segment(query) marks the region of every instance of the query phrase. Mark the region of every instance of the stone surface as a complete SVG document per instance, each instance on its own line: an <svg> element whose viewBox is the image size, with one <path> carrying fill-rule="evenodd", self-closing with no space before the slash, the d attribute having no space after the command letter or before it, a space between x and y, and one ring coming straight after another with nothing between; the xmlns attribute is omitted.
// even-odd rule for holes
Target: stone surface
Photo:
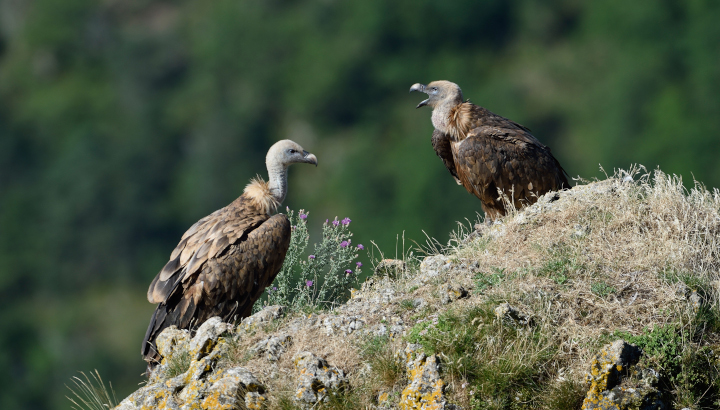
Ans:
<svg viewBox="0 0 720 410"><path fill-rule="evenodd" d="M191 356L195 361L206 355L213 349L220 335L228 331L233 329L233 325L222 322L221 317L213 317L204 322L197 330L195 335L188 344L187 350L190 352Z"/></svg>
<svg viewBox="0 0 720 410"><path fill-rule="evenodd" d="M659 376L657 372L651 369L637 369L635 365L641 357L640 349L622 340L618 340L603 347L599 353L592 359L590 371L586 375L586 382L591 386L584 400L582 410L661 410L665 408L660 399L660 394L654 386Z"/></svg>
<svg viewBox="0 0 720 410"><path fill-rule="evenodd" d="M468 291L461 286L457 285L452 285L447 283L440 286L440 299L442 304L448 304L459 299L468 297L469 294Z"/></svg>
<svg viewBox="0 0 720 410"><path fill-rule="evenodd" d="M407 375L409 380L409 385L403 390L399 404L401 410L421 409L428 410L456 409L454 405L448 404L444 396L444 389L445 383L440 377L439 361L436 355L426 356L422 351L422 346L417 344L408 344L405 350Z"/></svg>
<svg viewBox="0 0 720 410"><path fill-rule="evenodd" d="M278 336L269 336L256 344L253 348L256 354L260 355L264 354L266 359L270 361L278 361L281 356L292 343L292 336L285 334Z"/></svg>
<svg viewBox="0 0 720 410"><path fill-rule="evenodd" d="M495 316L499 319L509 323L521 325L532 325L532 319L522 313L508 303L502 303L494 309Z"/></svg>
<svg viewBox="0 0 720 410"><path fill-rule="evenodd" d="M267 306L260 311L242 320L242 321L238 326L238 330L242 330L249 331L261 325L269 322L280 317L283 313L286 307L278 305L273 305L271 306Z"/></svg>
<svg viewBox="0 0 720 410"><path fill-rule="evenodd" d="M303 405L313 405L320 401L327 401L328 395L345 389L349 387L348 380L343 370L337 368L329 365L325 360L316 356L310 352L305 351L297 354L294 359L296 369L300 376L295 396L295 400Z"/></svg>
<svg viewBox="0 0 720 410"><path fill-rule="evenodd" d="M202 325L191 340L186 331L180 331L173 327L164 330L157 338L161 341L159 350L167 355L163 357L163 364L154 372L147 385L130 395L117 406L117 410L138 410L161 409L184 410L226 410L242 408L261 409L266 400L265 389L249 370L242 367L235 367L218 370L218 363L223 356L227 354L228 346L220 335L233 327L229 323L224 323L218 318L211 318ZM163 379L168 361L173 360L173 355L191 351L189 368L183 373L168 379Z"/></svg>

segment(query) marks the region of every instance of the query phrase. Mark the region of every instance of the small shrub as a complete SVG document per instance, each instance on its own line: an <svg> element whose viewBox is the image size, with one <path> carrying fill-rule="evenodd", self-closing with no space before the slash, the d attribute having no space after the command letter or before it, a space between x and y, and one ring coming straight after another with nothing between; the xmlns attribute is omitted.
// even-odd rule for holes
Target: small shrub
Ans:
<svg viewBox="0 0 720 410"><path fill-rule="evenodd" d="M470 395L461 401L468 402L472 408L494 408L503 409L518 401L529 404L539 404L541 389L539 381L544 378L545 363L553 357L554 350L548 336L540 328L513 327L495 319L493 306L489 304L470 308L459 312L446 311L434 320L421 322L413 327L407 336L408 342L421 344L427 354L437 354L441 356L443 370L448 376L448 380L465 381L466 387L457 391L459 395Z"/></svg>
<svg viewBox="0 0 720 410"><path fill-rule="evenodd" d="M609 285L604 282L598 282L591 284L591 291L600 298L604 298L611 294L616 292L615 288Z"/></svg>
<svg viewBox="0 0 720 410"><path fill-rule="evenodd" d="M505 277L505 268L500 269L496 267L491 267L492 273L488 273L480 271L475 274L475 292L481 293L488 288L495 286L502 282Z"/></svg>
<svg viewBox="0 0 720 410"><path fill-rule="evenodd" d="M720 400L720 369L714 354L708 346L698 346L688 337L687 330L677 325L666 325L646 332L638 336L634 336L624 332L616 332L616 335L631 343L635 344L643 350L641 365L656 369L661 372L660 389L664 394L667 402L672 401L681 407L714 408ZM690 328L697 325L691 323L686 326Z"/></svg>
<svg viewBox="0 0 720 410"><path fill-rule="evenodd" d="M545 398L543 407L548 410L575 410L580 409L586 396L587 388L584 384L574 380L566 380L553 385L543 394Z"/></svg>
<svg viewBox="0 0 720 410"><path fill-rule="evenodd" d="M76 388L66 387L70 390L75 398L67 397L73 405L72 408L76 410L105 410L113 408L117 405L117 401L111 382L108 389L105 385L96 369L94 373L91 372L92 379L83 372L80 372L84 380L79 377L75 376L71 379Z"/></svg>
<svg viewBox="0 0 720 410"><path fill-rule="evenodd" d="M565 245L553 246L549 251L549 258L537 271L537 275L549 277L557 283L561 285L568 282L570 273L574 272L581 268L581 266L577 265L574 258L571 256L570 249Z"/></svg>
<svg viewBox="0 0 720 410"><path fill-rule="evenodd" d="M171 378L177 376L186 372L190 367L192 360L190 353L187 350L183 349L182 350L174 352L167 360L165 371L165 378Z"/></svg>
<svg viewBox="0 0 720 410"><path fill-rule="evenodd" d="M401 389L405 379L405 374L404 365L398 357L390 339L386 336L378 336L367 339L361 347L361 356L365 362L369 364L372 370L373 375L371 384L375 385L371 389L374 397L382 390L389 393Z"/></svg>
<svg viewBox="0 0 720 410"><path fill-rule="evenodd" d="M286 306L293 310L312 310L332 307L346 300L351 287L356 284L361 271L361 262L352 263L358 256L357 251L364 249L361 244L356 246L351 243L352 234L349 229L350 219L345 218L339 222L336 217L333 221L326 220L323 224L322 241L315 244L313 254L304 257L309 240L307 225L308 212L301 210L296 214L288 208L288 217L293 227L291 242L283 265L272 286L267 289L267 304L278 304Z"/></svg>

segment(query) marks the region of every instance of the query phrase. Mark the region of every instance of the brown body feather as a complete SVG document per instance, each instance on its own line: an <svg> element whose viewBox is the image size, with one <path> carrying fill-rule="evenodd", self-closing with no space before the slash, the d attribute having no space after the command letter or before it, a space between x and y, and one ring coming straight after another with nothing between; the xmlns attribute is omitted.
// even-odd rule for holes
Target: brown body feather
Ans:
<svg viewBox="0 0 720 410"><path fill-rule="evenodd" d="M435 129L431 140L433 148L453 177L472 194L479 198L487 217L493 219L505 214L506 210L501 194L507 196L517 209L535 202L539 196L548 192L570 187L565 171L551 153L550 149L541 143L531 134L529 129L504 117L495 114L484 108L463 100L462 91L457 84L445 80L432 82L427 85L416 83L409 90L427 93L429 98L419 103L417 107L428 106L433 108L431 119Z"/></svg>
<svg viewBox="0 0 720 410"><path fill-rule="evenodd" d="M469 192L480 199L484 211L488 217L494 219L505 214L505 206L498 193L498 189L512 200L514 206L519 209L535 202L539 196L548 192L570 187L563 168L552 155L550 149L538 141L527 128L508 119L495 114L484 108L465 101L451 109L448 115L448 135L436 129L432 139L434 150L450 170L449 164L454 164L454 168L451 172ZM449 144L451 148L449 154L446 148Z"/></svg>
<svg viewBox="0 0 720 410"><path fill-rule="evenodd" d="M187 329L200 325L210 317L220 316L227 320L249 316L253 305L267 286L271 284L281 267L290 242L291 231L288 217L279 214L272 216L279 204L263 180L254 180L246 188L243 194L229 205L198 221L184 234L180 242L172 253L169 261L151 283L147 295L150 302L159 304L154 313L142 344L142 353L146 361L153 363L159 359L155 347L155 339L162 330L171 325Z"/></svg>

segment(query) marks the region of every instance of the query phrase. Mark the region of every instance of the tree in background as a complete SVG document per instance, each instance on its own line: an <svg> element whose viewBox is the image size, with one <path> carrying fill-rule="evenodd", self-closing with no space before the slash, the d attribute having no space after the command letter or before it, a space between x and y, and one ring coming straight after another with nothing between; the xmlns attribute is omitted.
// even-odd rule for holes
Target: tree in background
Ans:
<svg viewBox="0 0 720 410"><path fill-rule="evenodd" d="M291 138L319 155L320 166L310 179L303 169L294 173L287 203L294 209L305 208L320 219L339 215L352 217L356 240L393 250L398 233L422 241L422 229L443 241L457 220L474 219L480 203L452 181L430 147L431 123L406 90L412 83L444 78L458 83L473 102L530 127L574 176L594 177L600 163L607 169L637 162L720 186L720 166L714 158L720 133L720 5L707 0L586 3L574 0L398 1L333 2L220 0L211 2L183 1L0 0L0 366L0 408L46 409L67 407L64 385L76 371L96 369L114 385L120 398L136 388L143 366L138 347L153 307L144 298L146 288L187 226L240 195L244 183L263 167L264 153L278 139ZM321 225L310 226L312 236L320 233Z"/></svg>

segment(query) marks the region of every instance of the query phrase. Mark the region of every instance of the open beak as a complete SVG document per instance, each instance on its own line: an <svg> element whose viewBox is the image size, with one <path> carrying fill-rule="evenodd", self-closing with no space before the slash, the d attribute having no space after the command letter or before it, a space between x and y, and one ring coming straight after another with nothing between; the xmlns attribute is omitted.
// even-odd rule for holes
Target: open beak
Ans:
<svg viewBox="0 0 720 410"><path fill-rule="evenodd" d="M310 153L307 151L303 150L303 154L305 162L311 164L318 165L318 163L317 159L315 155Z"/></svg>
<svg viewBox="0 0 720 410"><path fill-rule="evenodd" d="M425 85L418 83L412 85L409 92L417 91L426 93L425 89L426 87ZM428 99L421 101L415 108L419 108L428 104L428 102L429 98Z"/></svg>

